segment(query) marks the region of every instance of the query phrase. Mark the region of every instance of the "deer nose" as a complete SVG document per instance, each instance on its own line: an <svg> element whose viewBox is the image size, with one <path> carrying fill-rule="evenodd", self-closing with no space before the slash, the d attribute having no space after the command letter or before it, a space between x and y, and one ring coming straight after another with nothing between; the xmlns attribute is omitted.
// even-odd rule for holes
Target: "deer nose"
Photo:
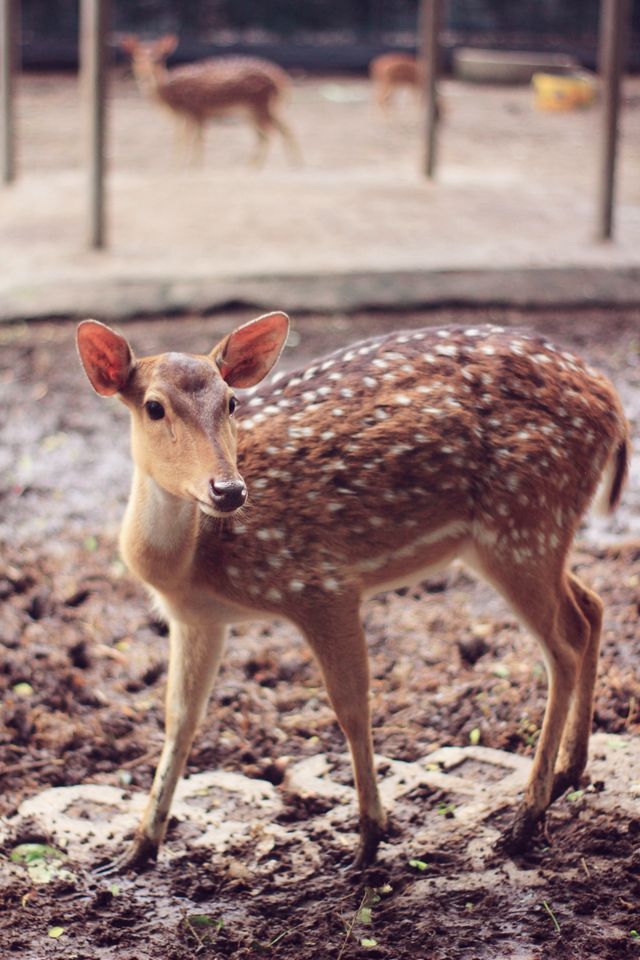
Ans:
<svg viewBox="0 0 640 960"><path fill-rule="evenodd" d="M247 496L247 490L244 480L211 480L209 484L209 490L212 501L215 508L223 512L231 512L238 509L245 503Z"/></svg>

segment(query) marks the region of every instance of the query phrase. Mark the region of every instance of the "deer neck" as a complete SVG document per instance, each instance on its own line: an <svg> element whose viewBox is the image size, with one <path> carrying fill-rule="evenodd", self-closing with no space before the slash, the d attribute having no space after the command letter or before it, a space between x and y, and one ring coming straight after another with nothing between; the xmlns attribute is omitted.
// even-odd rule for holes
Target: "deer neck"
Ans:
<svg viewBox="0 0 640 960"><path fill-rule="evenodd" d="M135 466L130 495L121 531L120 545L123 558L133 573L148 584L162 591L178 585L189 573L197 544L199 525L197 505L170 494L157 484L149 474Z"/></svg>
<svg viewBox="0 0 640 960"><path fill-rule="evenodd" d="M160 97L162 88L166 82L168 75L168 71L165 65L160 63L155 63L143 66L137 65L134 66L134 74L139 88L143 94L152 97Z"/></svg>

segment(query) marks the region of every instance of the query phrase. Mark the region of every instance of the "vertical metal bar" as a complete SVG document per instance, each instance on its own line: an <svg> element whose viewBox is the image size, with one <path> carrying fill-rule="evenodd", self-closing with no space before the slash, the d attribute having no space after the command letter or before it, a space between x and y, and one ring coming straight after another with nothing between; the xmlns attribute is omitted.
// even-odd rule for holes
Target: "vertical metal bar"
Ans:
<svg viewBox="0 0 640 960"><path fill-rule="evenodd" d="M0 0L0 175L2 183L8 184L14 180L16 171L15 158L15 140L14 79L17 57L17 21L18 7L17 0Z"/></svg>
<svg viewBox="0 0 640 960"><path fill-rule="evenodd" d="M88 156L88 192L87 244L90 248L99 249L105 247L105 161L107 44L108 0L81 0L80 72L85 113Z"/></svg>
<svg viewBox="0 0 640 960"><path fill-rule="evenodd" d="M613 232L616 169L621 78L623 68L624 32L629 20L630 6L627 0L601 0L600 11L600 26L598 60L602 89L603 106L602 113L603 118L599 172L596 234L598 239L604 240L611 239Z"/></svg>
<svg viewBox="0 0 640 960"><path fill-rule="evenodd" d="M419 46L418 57L422 72L424 88L425 138L424 172L428 178L434 179L437 153L437 139L439 115L437 97L437 85L440 69L440 52L439 37L443 16L443 0L421 0L419 23Z"/></svg>

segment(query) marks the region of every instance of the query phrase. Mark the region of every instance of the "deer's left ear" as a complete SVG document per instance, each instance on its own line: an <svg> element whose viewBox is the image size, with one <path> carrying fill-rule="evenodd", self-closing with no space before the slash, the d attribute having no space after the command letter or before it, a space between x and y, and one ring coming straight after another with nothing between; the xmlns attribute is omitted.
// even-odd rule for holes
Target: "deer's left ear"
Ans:
<svg viewBox="0 0 640 960"><path fill-rule="evenodd" d="M239 388L246 388L256 385L267 375L278 359L286 341L289 328L289 319L284 313L276 312L258 318L243 325L230 334L219 344L215 347L210 356L215 360L225 381L231 386Z"/></svg>

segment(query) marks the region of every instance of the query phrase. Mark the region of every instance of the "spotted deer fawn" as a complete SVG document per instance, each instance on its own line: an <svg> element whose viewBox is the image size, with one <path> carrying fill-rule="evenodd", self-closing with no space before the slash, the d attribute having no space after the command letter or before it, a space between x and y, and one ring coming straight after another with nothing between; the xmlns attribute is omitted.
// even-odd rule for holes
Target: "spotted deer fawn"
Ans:
<svg viewBox="0 0 640 960"><path fill-rule="evenodd" d="M121 535L121 552L131 571L145 583L170 626L170 644L165 741L144 817L123 865L138 867L156 856L165 832L171 800L221 660L227 626L241 620L279 616L299 627L314 652L352 756L360 815L359 865L370 863L385 832L385 817L377 789L370 727L368 653L358 610L365 596L425 577L458 557L500 591L541 644L549 676L548 703L528 787L502 843L509 854L524 849L550 802L579 781L586 764L602 615L602 601L567 569L567 555L575 530L601 481L606 508L616 507L627 471L628 429L616 392L604 377L546 341L493 326L460 327L391 333L340 350L302 370L270 381L238 404L235 392L258 385L276 362L287 336L288 318L274 312L237 328L206 355L171 353L136 359L125 337L90 319L79 325L77 337L82 364L94 389L102 396L117 395L131 413L134 475Z"/></svg>
<svg viewBox="0 0 640 960"><path fill-rule="evenodd" d="M204 60L168 70L165 59L175 50L178 41L175 35L167 35L150 42L142 42L134 36L126 36L120 39L120 46L131 58L134 75L142 92L167 108L184 123L185 135L196 158L201 159L205 124L212 118L238 111L246 112L258 138L254 162L258 165L264 161L270 136L275 130L281 135L292 160L298 161L300 156L295 137L277 112L290 84L288 75L274 63L258 58L239 56L228 56Z"/></svg>
<svg viewBox="0 0 640 960"><path fill-rule="evenodd" d="M381 110L387 111L395 93L401 88L409 88L420 98L423 80L422 73L418 60L414 55L400 52L391 52L376 57L369 63L369 74L373 89L374 101Z"/></svg>

